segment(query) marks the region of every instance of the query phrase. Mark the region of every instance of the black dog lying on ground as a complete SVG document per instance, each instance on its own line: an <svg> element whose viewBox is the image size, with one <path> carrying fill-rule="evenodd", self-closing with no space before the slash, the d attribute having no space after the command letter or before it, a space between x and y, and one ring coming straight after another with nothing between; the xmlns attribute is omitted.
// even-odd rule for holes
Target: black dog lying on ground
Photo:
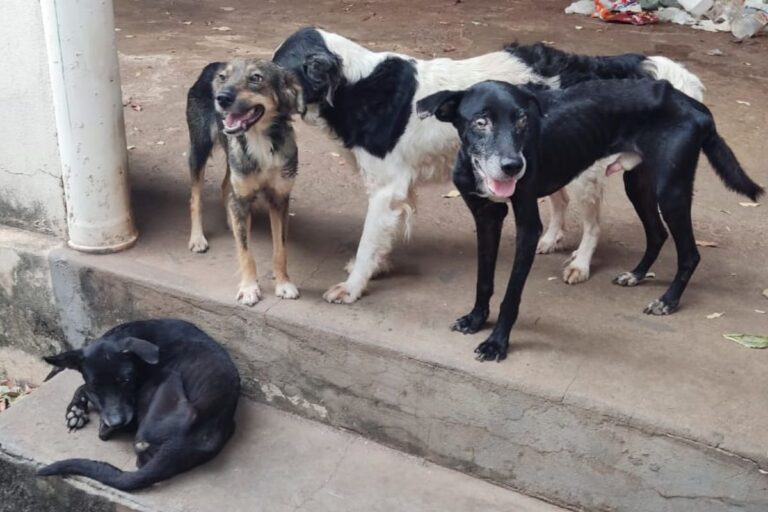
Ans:
<svg viewBox="0 0 768 512"><path fill-rule="evenodd" d="M453 181L475 218L478 243L478 267L476 301L472 311L455 322L453 329L466 333L478 332L488 317L501 230L507 207L503 202L510 197L517 227L514 265L497 323L490 337L476 348L479 360L503 360L507 354L510 331L517 317L522 291L535 256L536 246L542 227L536 200L561 188L600 158L618 154L617 160L606 168L607 175L624 170L625 189L643 224L647 240L646 252L634 270L620 274L613 283L630 287L642 282L668 236L658 209L673 236L678 255L678 270L668 290L644 310L647 314L664 315L673 312L700 259L690 221L693 184L699 153L703 151L726 187L755 200L764 190L748 177L723 139L718 135L711 112L699 102L674 89L667 81L639 80L587 81L563 90L539 90L529 86L517 87L503 82L485 81L464 91L442 91L422 99L416 106L422 118L433 114L440 120L455 125L462 142L454 168Z"/></svg>
<svg viewBox="0 0 768 512"><path fill-rule="evenodd" d="M240 384L238 371L222 346L193 324L179 320L167 319L130 322L117 326L84 348L44 358L49 363L56 366L49 378L65 368L77 370L84 376L85 384L78 388L67 408L66 419L70 430L81 428L87 423L90 404L100 412L99 438L106 440L115 432L130 428L136 431L134 446L137 457L137 472L124 472L110 464L84 459L70 459L57 462L41 469L37 475L83 475L120 490L134 490L144 488L204 463L218 454L235 431L234 416L239 396Z"/></svg>

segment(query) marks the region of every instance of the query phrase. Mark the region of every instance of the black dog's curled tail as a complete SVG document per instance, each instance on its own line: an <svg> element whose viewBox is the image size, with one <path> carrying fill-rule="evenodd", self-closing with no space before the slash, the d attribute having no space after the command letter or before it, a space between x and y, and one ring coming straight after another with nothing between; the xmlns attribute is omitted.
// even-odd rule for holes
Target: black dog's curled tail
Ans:
<svg viewBox="0 0 768 512"><path fill-rule="evenodd" d="M755 201L766 191L748 176L741 166L736 157L731 149L714 128L704 142L702 148L704 153L720 178L729 189L744 195Z"/></svg>
<svg viewBox="0 0 768 512"><path fill-rule="evenodd" d="M37 476L74 475L84 476L114 488L125 491L131 491L145 488L161 480L150 475L144 468L134 472L123 471L108 463L85 459L66 459L46 466L37 472Z"/></svg>

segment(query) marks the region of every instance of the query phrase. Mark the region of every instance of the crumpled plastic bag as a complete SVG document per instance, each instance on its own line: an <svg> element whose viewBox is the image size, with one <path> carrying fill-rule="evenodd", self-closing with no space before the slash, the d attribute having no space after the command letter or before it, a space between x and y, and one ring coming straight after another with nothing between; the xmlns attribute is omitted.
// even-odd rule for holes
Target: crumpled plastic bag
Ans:
<svg viewBox="0 0 768 512"><path fill-rule="evenodd" d="M658 19L657 15L653 12L642 10L639 0L595 0L595 13L593 16L609 22L626 23L636 25L643 25L657 23Z"/></svg>

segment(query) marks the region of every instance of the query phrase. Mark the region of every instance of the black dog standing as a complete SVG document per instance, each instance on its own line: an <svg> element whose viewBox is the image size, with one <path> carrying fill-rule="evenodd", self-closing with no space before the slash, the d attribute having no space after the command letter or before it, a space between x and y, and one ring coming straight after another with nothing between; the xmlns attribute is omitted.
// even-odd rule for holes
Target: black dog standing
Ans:
<svg viewBox="0 0 768 512"><path fill-rule="evenodd" d="M81 428L87 423L90 405L100 412L99 437L104 441L120 430L136 430L134 448L137 455L137 471L125 472L107 463L84 459L70 459L57 462L43 468L37 473L41 476L62 475L83 475L120 490L134 490L144 488L204 463L218 454L233 434L235 426L234 418L240 390L239 373L224 348L193 324L179 320L167 319L130 322L117 326L84 348L44 358L47 362L57 367L48 378L65 368L78 370L86 382L77 389L67 409L66 420L70 430Z"/></svg>
<svg viewBox="0 0 768 512"><path fill-rule="evenodd" d="M517 229L515 259L497 323L488 339L476 348L479 361L505 359L511 330L516 320L523 288L534 259L537 241L542 228L536 199L559 190L600 158L618 154L616 161L608 166L606 174L624 171L625 190L643 224L647 241L645 254L634 270L618 275L613 283L630 287L642 282L668 236L659 211L673 235L678 255L678 270L667 292L644 309L647 314L664 315L673 313L700 259L693 233L691 211L694 175L701 150L727 187L754 200L764 191L748 177L725 142L718 134L711 113L703 104L674 89L668 82L647 80L609 80L580 83L564 90L541 90L493 81L482 82L464 91L442 91L422 99L416 106L422 118L434 114L438 120L454 124L462 140L452 179L475 218L478 244L478 267L476 301L472 311L456 321L452 328L468 334L480 330L488 316L501 229L508 208L503 202L511 198Z"/></svg>

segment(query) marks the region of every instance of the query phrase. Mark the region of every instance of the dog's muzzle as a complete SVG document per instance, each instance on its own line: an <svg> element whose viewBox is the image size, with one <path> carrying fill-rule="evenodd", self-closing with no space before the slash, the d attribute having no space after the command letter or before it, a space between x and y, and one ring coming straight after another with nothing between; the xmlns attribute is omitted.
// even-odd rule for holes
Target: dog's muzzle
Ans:
<svg viewBox="0 0 768 512"><path fill-rule="evenodd" d="M228 135L237 135L245 132L262 117L265 111L265 107L262 105L257 105L244 113L238 114L231 112L226 112L223 121L224 133Z"/></svg>

